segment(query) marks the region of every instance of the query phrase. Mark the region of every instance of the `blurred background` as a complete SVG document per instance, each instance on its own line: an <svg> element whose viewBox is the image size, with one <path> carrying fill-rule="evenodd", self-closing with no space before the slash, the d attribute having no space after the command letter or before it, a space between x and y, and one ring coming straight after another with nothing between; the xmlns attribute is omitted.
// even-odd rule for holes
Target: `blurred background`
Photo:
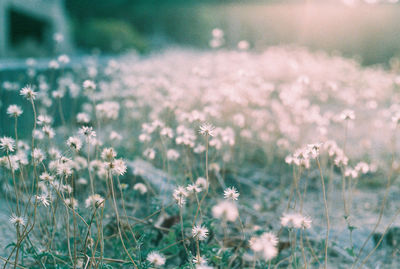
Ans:
<svg viewBox="0 0 400 269"><path fill-rule="evenodd" d="M392 59L400 54L400 6L397 0L303 0L283 1L196 0L38 0L0 0L0 54L3 58L18 57L46 57L66 53L75 55L91 53L115 54L135 50L142 54L176 45L193 47L202 49L209 48L212 29L217 27L225 31L223 47L235 48L240 40L248 41L251 49L261 50L270 45L292 44L305 46L313 50L321 50L356 58L364 65L379 64L388 64Z"/></svg>

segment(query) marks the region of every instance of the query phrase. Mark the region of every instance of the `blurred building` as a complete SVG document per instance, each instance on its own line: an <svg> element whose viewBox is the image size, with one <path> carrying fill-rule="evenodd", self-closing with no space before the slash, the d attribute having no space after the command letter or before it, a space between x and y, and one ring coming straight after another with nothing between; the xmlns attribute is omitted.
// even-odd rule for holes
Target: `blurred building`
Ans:
<svg viewBox="0 0 400 269"><path fill-rule="evenodd" d="M44 51L54 50L60 52L69 51L71 48L70 36L68 32L68 26L64 8L64 0L0 0L0 57L8 57L13 56L13 51L24 42L33 44L32 48L39 47Z"/></svg>

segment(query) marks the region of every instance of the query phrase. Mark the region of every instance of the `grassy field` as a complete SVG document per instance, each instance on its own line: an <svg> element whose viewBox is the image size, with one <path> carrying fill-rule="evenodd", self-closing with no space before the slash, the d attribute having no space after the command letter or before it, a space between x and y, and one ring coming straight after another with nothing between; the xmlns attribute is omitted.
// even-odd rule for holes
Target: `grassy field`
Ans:
<svg viewBox="0 0 400 269"><path fill-rule="evenodd" d="M397 268L399 264L399 192L398 127L400 120L400 77L396 71L375 67L365 67L353 60L300 48L277 46L261 51L218 49L205 51L177 48L139 58L135 54L100 60L92 57L78 62L62 55L48 62L28 60L24 71L15 71L1 83L1 96L0 179L0 258L5 268L282 268ZM214 38L221 38L221 32L214 29Z"/></svg>

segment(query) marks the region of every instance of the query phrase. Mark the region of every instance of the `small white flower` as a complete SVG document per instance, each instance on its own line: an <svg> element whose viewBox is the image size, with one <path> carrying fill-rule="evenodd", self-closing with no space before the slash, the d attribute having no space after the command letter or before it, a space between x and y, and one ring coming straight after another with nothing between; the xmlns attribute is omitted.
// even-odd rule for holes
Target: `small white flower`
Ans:
<svg viewBox="0 0 400 269"><path fill-rule="evenodd" d="M102 197L98 194L96 194L89 196L85 201L85 206L86 208L91 207L104 207L104 198Z"/></svg>
<svg viewBox="0 0 400 269"><path fill-rule="evenodd" d="M70 59L67 55L63 54L64 55L60 55L57 60L62 64L68 64L70 61Z"/></svg>
<svg viewBox="0 0 400 269"><path fill-rule="evenodd" d="M302 215L298 213L284 213L282 217L281 218L281 225L290 228L295 228L300 229L298 228L309 229L311 226L312 220L308 217Z"/></svg>
<svg viewBox="0 0 400 269"><path fill-rule="evenodd" d="M112 148L104 148L101 154L101 158L106 161L110 161L109 162L114 160L117 154L115 150Z"/></svg>
<svg viewBox="0 0 400 269"><path fill-rule="evenodd" d="M9 220L11 224L18 226L16 225L25 226L26 222L25 218L18 216L14 214L12 214Z"/></svg>
<svg viewBox="0 0 400 269"><path fill-rule="evenodd" d="M238 49L244 51L249 49L250 45L248 41L244 40L240 41L237 45Z"/></svg>
<svg viewBox="0 0 400 269"><path fill-rule="evenodd" d="M51 124L53 120L51 116L40 114L37 118L37 124L40 125L49 125Z"/></svg>
<svg viewBox="0 0 400 269"><path fill-rule="evenodd" d="M235 187L231 187L224 190L224 195L225 199L232 200L238 200L239 195L240 195L237 191Z"/></svg>
<svg viewBox="0 0 400 269"><path fill-rule="evenodd" d="M15 140L9 137L4 137L0 138L0 149L7 152L13 152L15 148Z"/></svg>
<svg viewBox="0 0 400 269"><path fill-rule="evenodd" d="M320 152L320 147L324 144L320 143L313 143L315 144L311 144L307 145L307 149L310 156L311 155L312 158L315 159L319 156Z"/></svg>
<svg viewBox="0 0 400 269"><path fill-rule="evenodd" d="M212 207L212 213L214 218L223 219L228 220L226 221L234 222L239 216L239 212L237 207L236 204L230 201L225 200L220 202L216 205Z"/></svg>
<svg viewBox="0 0 400 269"><path fill-rule="evenodd" d="M179 152L173 149L169 149L167 152L167 157L169 160L173 160L173 161L177 160L180 156Z"/></svg>
<svg viewBox="0 0 400 269"><path fill-rule="evenodd" d="M83 83L83 88L86 90L94 90L96 89L96 85L93 81L89 80L85 80Z"/></svg>
<svg viewBox="0 0 400 269"><path fill-rule="evenodd" d="M94 129L92 127L84 126L83 126L79 129L79 133L84 136L90 141L92 138L96 137L96 132L92 130Z"/></svg>
<svg viewBox="0 0 400 269"><path fill-rule="evenodd" d="M55 135L55 133L54 129L47 125L46 125L42 127L42 130L45 135L50 139L52 139Z"/></svg>
<svg viewBox="0 0 400 269"><path fill-rule="evenodd" d="M48 198L48 194L42 194L40 195L36 195L36 199L46 207L50 204Z"/></svg>
<svg viewBox="0 0 400 269"><path fill-rule="evenodd" d="M70 207L73 208L77 208L78 206L78 201L74 198L68 198L64 200L65 204Z"/></svg>
<svg viewBox="0 0 400 269"><path fill-rule="evenodd" d="M340 119L343 120L354 120L355 118L355 114L353 110L347 109L343 111L342 112L340 115Z"/></svg>
<svg viewBox="0 0 400 269"><path fill-rule="evenodd" d="M214 136L214 132L215 128L214 126L208 123L203 123L200 127L199 133L202 135L207 136Z"/></svg>
<svg viewBox="0 0 400 269"><path fill-rule="evenodd" d="M312 224L312 222L311 218L307 217L308 216L303 216L301 223L301 227L304 229L310 229Z"/></svg>
<svg viewBox="0 0 400 269"><path fill-rule="evenodd" d="M124 175L126 173L127 169L127 167L125 163L122 159L117 159L109 163L109 166L111 169L112 174L117 175Z"/></svg>
<svg viewBox="0 0 400 269"><path fill-rule="evenodd" d="M63 163L59 163L56 167L57 171L57 175L59 175L67 177L71 175L73 171L72 170L71 163L70 162L67 162Z"/></svg>
<svg viewBox="0 0 400 269"><path fill-rule="evenodd" d="M34 148L31 155L34 161L37 162L42 162L45 158L45 156L42 150L38 148Z"/></svg>
<svg viewBox="0 0 400 269"><path fill-rule="evenodd" d="M89 123L90 121L90 116L86 113L78 113L76 117L77 122L80 123Z"/></svg>
<svg viewBox="0 0 400 269"><path fill-rule="evenodd" d="M214 28L212 31L212 36L215 38L223 38L224 34L223 30L219 28Z"/></svg>
<svg viewBox="0 0 400 269"><path fill-rule="evenodd" d="M110 137L109 135L110 140L122 140L123 137L121 135L114 131L113 130L110 134Z"/></svg>
<svg viewBox="0 0 400 269"><path fill-rule="evenodd" d="M32 86L28 85L24 87L20 90L20 95L24 97L28 100L31 101L35 100L37 94L38 93L33 90Z"/></svg>
<svg viewBox="0 0 400 269"><path fill-rule="evenodd" d="M140 192L141 195L142 193L142 195L146 193L147 192L147 188L146 185L145 185L142 183L138 183L134 185L133 189Z"/></svg>
<svg viewBox="0 0 400 269"><path fill-rule="evenodd" d="M69 147L77 152L81 149L82 145L82 141L77 137L71 136L73 137L69 137L67 141L67 144Z"/></svg>
<svg viewBox="0 0 400 269"><path fill-rule="evenodd" d="M197 179L195 183L203 189L207 189L208 185L207 180L205 178L201 177L197 178Z"/></svg>
<svg viewBox="0 0 400 269"><path fill-rule="evenodd" d="M156 151L152 148L148 148L144 150L143 155L149 159L152 160L154 159L156 155Z"/></svg>
<svg viewBox="0 0 400 269"><path fill-rule="evenodd" d="M197 256L193 258L193 263L197 265L205 265L207 264L207 260L206 258L202 256L198 257ZM197 269L197 267L195 268Z"/></svg>
<svg viewBox="0 0 400 269"><path fill-rule="evenodd" d="M55 178L46 172L43 172L40 176L39 178L44 181L53 181L54 179Z"/></svg>
<svg viewBox="0 0 400 269"><path fill-rule="evenodd" d="M199 225L197 225L192 228L192 236L200 241L207 239L208 235L208 229L206 227Z"/></svg>
<svg viewBox="0 0 400 269"><path fill-rule="evenodd" d="M191 184L186 187L186 188L189 193L198 193L202 191L202 187L201 189L200 185L196 184Z"/></svg>
<svg viewBox="0 0 400 269"><path fill-rule="evenodd" d="M182 207L186 202L186 198L189 195L185 188L181 186L178 186L178 188L174 190L173 197L177 203L178 205L178 206Z"/></svg>
<svg viewBox="0 0 400 269"><path fill-rule="evenodd" d="M166 260L164 256L158 252L157 251L153 251L149 253L147 257L147 261L148 261L152 264L156 265L157 266L163 266L165 264Z"/></svg>
<svg viewBox="0 0 400 269"><path fill-rule="evenodd" d="M270 232L266 232L268 233L264 233L258 237L252 237L249 241L250 248L255 252L257 253L261 253L261 254L266 261L268 261L274 258L278 254L278 250L276 247L278 244L279 240L276 235Z"/></svg>
<svg viewBox="0 0 400 269"><path fill-rule="evenodd" d="M23 111L20 106L16 105L10 105L7 109L7 114L11 117L19 117L23 112Z"/></svg>

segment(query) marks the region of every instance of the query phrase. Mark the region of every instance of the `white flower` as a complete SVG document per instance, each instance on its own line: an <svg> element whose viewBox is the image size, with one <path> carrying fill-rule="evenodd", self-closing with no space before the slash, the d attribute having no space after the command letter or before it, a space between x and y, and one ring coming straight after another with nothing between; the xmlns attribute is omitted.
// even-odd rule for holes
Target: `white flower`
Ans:
<svg viewBox="0 0 400 269"><path fill-rule="evenodd" d="M69 147L77 152L81 149L82 145L82 141L77 137L71 136L73 137L69 137L67 141L67 144Z"/></svg>
<svg viewBox="0 0 400 269"><path fill-rule="evenodd" d="M111 169L112 174L117 175L124 175L126 173L127 169L127 167L125 163L122 159L117 159L109 163L109 166Z"/></svg>
<svg viewBox="0 0 400 269"><path fill-rule="evenodd" d="M201 177L197 178L197 179L195 183L203 189L207 189L208 185L207 180L205 178Z"/></svg>
<svg viewBox="0 0 400 269"><path fill-rule="evenodd" d="M268 261L274 258L278 253L278 251L276 247L278 244L279 240L276 235L270 232L265 232L267 233L264 233L258 237L252 237L249 241L250 248L255 252L257 253L261 253L265 260Z"/></svg>
<svg viewBox="0 0 400 269"><path fill-rule="evenodd" d="M193 149L194 153L200 154L201 153L205 151L206 149L203 145L199 145L197 146Z"/></svg>
<svg viewBox="0 0 400 269"><path fill-rule="evenodd" d="M224 35L223 29L222 31L220 28L214 28L212 31L212 36L215 38L222 38Z"/></svg>
<svg viewBox="0 0 400 269"><path fill-rule="evenodd" d="M58 58L58 62L59 62L63 64L68 64L70 61L70 59L67 55L63 54L64 55L60 55Z"/></svg>
<svg viewBox="0 0 400 269"><path fill-rule="evenodd" d="M10 105L7 109L7 114L11 117L19 117L23 112L23 111L20 106L16 105Z"/></svg>
<svg viewBox="0 0 400 269"><path fill-rule="evenodd" d="M224 195L225 199L232 200L238 200L239 195L240 195L237 191L235 187L231 187L224 190Z"/></svg>
<svg viewBox="0 0 400 269"><path fill-rule="evenodd" d="M9 220L11 224L25 226L26 222L25 218L18 216L14 214L12 214Z"/></svg>
<svg viewBox="0 0 400 269"><path fill-rule="evenodd" d="M221 201L216 205L212 207L212 213L214 218L225 219L228 221L233 222L239 217L239 212L237 207L234 202L228 201Z"/></svg>
<svg viewBox="0 0 400 269"><path fill-rule="evenodd" d="M298 228L309 229L311 226L312 220L308 217L302 215L298 213L284 213L282 217L281 218L281 225L290 228Z"/></svg>
<svg viewBox="0 0 400 269"><path fill-rule="evenodd" d="M71 186L68 184L64 185L63 186L63 190L69 194L71 194L73 190Z"/></svg>
<svg viewBox="0 0 400 269"><path fill-rule="evenodd" d="M155 158L156 152L153 148L147 148L143 153L144 156L151 160L153 160Z"/></svg>
<svg viewBox="0 0 400 269"><path fill-rule="evenodd" d="M4 137L0 138L0 149L7 152L13 152L15 148L15 140L9 137Z"/></svg>
<svg viewBox="0 0 400 269"><path fill-rule="evenodd" d="M116 120L118 117L120 106L118 102L114 102L108 101L96 105L96 111L99 118Z"/></svg>
<svg viewBox="0 0 400 269"><path fill-rule="evenodd" d="M20 95L31 101L34 100L35 100L37 93L33 90L32 86L28 85L24 87L20 90Z"/></svg>
<svg viewBox="0 0 400 269"><path fill-rule="evenodd" d="M110 137L109 135L110 140L122 140L123 137L121 135L114 131L113 130L110 134Z"/></svg>
<svg viewBox="0 0 400 269"><path fill-rule="evenodd" d="M45 135L50 139L52 139L55 135L54 129L47 125L46 125L42 127L42 130Z"/></svg>
<svg viewBox="0 0 400 269"><path fill-rule="evenodd" d="M57 175L59 175L67 177L71 175L72 175L72 167L70 162L60 162L56 165Z"/></svg>
<svg viewBox="0 0 400 269"><path fill-rule="evenodd" d="M93 81L89 80L85 80L83 83L83 88L86 90L94 90L96 89L96 85Z"/></svg>
<svg viewBox="0 0 400 269"><path fill-rule="evenodd" d="M94 129L92 127L84 126L83 126L79 129L79 133L84 136L90 141L92 138L96 137L96 132L92 130Z"/></svg>
<svg viewBox="0 0 400 269"><path fill-rule="evenodd" d="M345 109L347 110L342 111L342 113L340 115L340 119L343 120L354 120L355 118L355 114L353 110Z"/></svg>
<svg viewBox="0 0 400 269"><path fill-rule="evenodd" d="M207 263L207 259L205 257L201 256L199 257L197 256L193 258L193 263L197 265L206 265ZM195 268L197 269L197 267Z"/></svg>
<svg viewBox="0 0 400 269"><path fill-rule="evenodd" d="M320 143L313 143L315 144L311 144L307 145L307 149L310 156L311 155L312 158L315 159L319 156L320 152L320 147L324 144Z"/></svg>
<svg viewBox="0 0 400 269"><path fill-rule="evenodd" d="M101 158L106 161L110 161L109 162L114 160L117 154L115 150L112 148L104 148L101 154Z"/></svg>
<svg viewBox="0 0 400 269"><path fill-rule="evenodd" d="M182 207L186 202L186 197L188 197L188 193L184 187L180 186L178 186L178 188L174 190L173 194L173 198L174 198L178 205L178 206Z"/></svg>
<svg viewBox="0 0 400 269"><path fill-rule="evenodd" d="M77 208L78 206L78 201L74 198L68 198L64 200L65 204L70 207L73 208Z"/></svg>
<svg viewBox="0 0 400 269"><path fill-rule="evenodd" d="M50 116L42 114L37 117L37 124L40 125L49 125L51 124L53 120Z"/></svg>
<svg viewBox="0 0 400 269"><path fill-rule="evenodd" d="M355 166L355 170L364 174L368 173L370 170L370 168L368 164L364 162L360 162Z"/></svg>
<svg viewBox="0 0 400 269"><path fill-rule="evenodd" d="M42 150L38 148L34 148L31 155L34 161L37 162L42 162L45 158L45 156Z"/></svg>
<svg viewBox="0 0 400 269"><path fill-rule="evenodd" d="M33 137L38 140L42 140L44 137L44 133L41 131L37 129L36 129L34 130L33 131Z"/></svg>
<svg viewBox="0 0 400 269"><path fill-rule="evenodd" d="M239 50L243 50L244 51L249 49L250 45L248 41L244 40L240 41L237 45L237 46Z"/></svg>
<svg viewBox="0 0 400 269"><path fill-rule="evenodd" d="M273 246L277 246L279 242L279 240L278 238L274 233L270 232L266 232L264 233L259 237L266 243L268 243L272 245Z"/></svg>
<svg viewBox="0 0 400 269"><path fill-rule="evenodd" d="M347 178L348 177L354 178L353 179L358 177L358 171L354 169L348 168L347 167L344 173L344 174Z"/></svg>
<svg viewBox="0 0 400 269"><path fill-rule="evenodd" d="M52 69L58 69L59 67L59 63L55 60L51 60L48 65L49 68Z"/></svg>
<svg viewBox="0 0 400 269"><path fill-rule="evenodd" d="M53 181L54 179L55 178L46 172L43 172L40 176L39 178L44 181Z"/></svg>
<svg viewBox="0 0 400 269"><path fill-rule="evenodd" d="M167 158L170 160L177 160L180 156L179 152L173 149L169 149L167 152Z"/></svg>
<svg viewBox="0 0 400 269"><path fill-rule="evenodd" d="M91 207L104 207L104 198L102 197L98 194L96 194L89 196L85 201L85 206L86 208Z"/></svg>
<svg viewBox="0 0 400 269"><path fill-rule="evenodd" d="M277 256L278 252L278 249L275 247L270 245L266 245L263 250L263 255L265 260L268 261L272 259Z"/></svg>
<svg viewBox="0 0 400 269"><path fill-rule="evenodd" d="M157 251L153 251L148 254L147 259L150 263L155 265L158 266L163 266L165 264L166 260L164 256L158 252Z"/></svg>
<svg viewBox="0 0 400 269"><path fill-rule="evenodd" d="M200 241L207 239L208 235L208 229L206 227L199 225L197 225L192 228L192 236Z"/></svg>
<svg viewBox="0 0 400 269"><path fill-rule="evenodd" d="M140 192L142 195L146 193L147 192L147 188L146 185L145 185L142 183L138 183L134 185L133 189Z"/></svg>
<svg viewBox="0 0 400 269"><path fill-rule="evenodd" d="M186 188L189 193L198 193L202 191L202 188L197 184L191 184L186 187Z"/></svg>
<svg viewBox="0 0 400 269"><path fill-rule="evenodd" d="M202 135L207 136L214 136L214 132L215 128L214 126L208 123L203 123L200 127L199 133Z"/></svg>
<svg viewBox="0 0 400 269"><path fill-rule="evenodd" d="M144 142L150 142L151 140L151 136L147 134L143 133L139 135L139 141Z"/></svg>
<svg viewBox="0 0 400 269"><path fill-rule="evenodd" d="M89 123L90 121L90 116L86 113L78 113L76 117L77 122L80 123Z"/></svg>
<svg viewBox="0 0 400 269"><path fill-rule="evenodd" d="M50 157L50 158L54 159L58 159L62 156L61 155L60 151L56 148L52 147L53 148L50 148L48 152Z"/></svg>
<svg viewBox="0 0 400 269"><path fill-rule="evenodd" d="M165 127L162 129L161 128L160 135L165 136L169 138L172 138L174 134L173 135L173 130L171 128Z"/></svg>
<svg viewBox="0 0 400 269"><path fill-rule="evenodd" d="M312 222L311 218L307 217L308 216L303 216L301 223L301 227L304 229L310 229L311 227Z"/></svg>
<svg viewBox="0 0 400 269"><path fill-rule="evenodd" d="M36 199L46 207L50 204L48 198L48 194L44 193L46 194L36 195Z"/></svg>

